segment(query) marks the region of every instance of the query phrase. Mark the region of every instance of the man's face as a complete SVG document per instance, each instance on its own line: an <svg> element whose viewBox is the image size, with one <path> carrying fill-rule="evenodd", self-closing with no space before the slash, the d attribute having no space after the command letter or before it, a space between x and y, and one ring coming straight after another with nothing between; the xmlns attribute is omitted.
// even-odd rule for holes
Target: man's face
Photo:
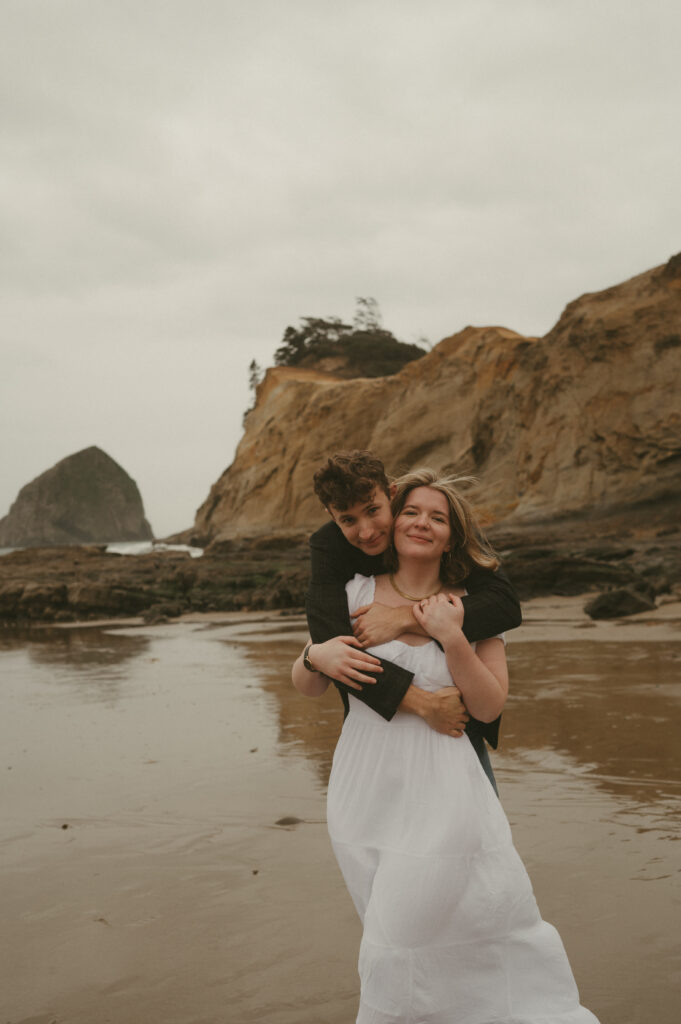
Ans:
<svg viewBox="0 0 681 1024"><path fill-rule="evenodd" d="M389 545L392 525L392 516L389 496L378 486L369 499L358 502L343 511L331 505L328 510L334 520L340 528L348 542L368 555L377 555L383 553Z"/></svg>

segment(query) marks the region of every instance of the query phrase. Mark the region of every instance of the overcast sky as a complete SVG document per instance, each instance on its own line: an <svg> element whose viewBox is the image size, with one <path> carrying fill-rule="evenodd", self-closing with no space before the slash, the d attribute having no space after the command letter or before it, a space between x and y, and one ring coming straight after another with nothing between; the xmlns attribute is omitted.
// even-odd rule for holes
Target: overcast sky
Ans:
<svg viewBox="0 0 681 1024"><path fill-rule="evenodd" d="M680 39L681 5L675 0L131 0L0 0L0 243L2 250L0 340L0 517L23 485L66 455L96 443L136 478L157 537L190 525L210 486L232 460L248 402L247 369L252 357L268 366L285 328L304 315L352 317L357 295L377 298L385 325L404 341L437 341L469 324L501 324L529 334L545 334L568 301L660 264L681 249Z"/></svg>

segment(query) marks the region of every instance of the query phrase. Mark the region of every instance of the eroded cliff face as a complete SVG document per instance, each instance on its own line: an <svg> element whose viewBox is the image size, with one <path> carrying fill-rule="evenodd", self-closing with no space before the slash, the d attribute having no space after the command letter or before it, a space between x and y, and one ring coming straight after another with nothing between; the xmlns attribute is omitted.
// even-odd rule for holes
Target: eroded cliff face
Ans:
<svg viewBox="0 0 681 1024"><path fill-rule="evenodd" d="M543 338L530 338L500 327L468 328L442 341L429 354L390 378L342 380L321 372L282 367L270 369L260 387L233 464L222 475L197 513L194 532L205 538L284 528L314 528L326 518L312 491L312 475L327 454L337 449L371 448L381 455L391 475L422 465L460 474L474 474L480 483L477 499L495 521L519 523L576 512L620 507L681 493L681 254L666 264L602 292L585 295L568 305L554 328Z"/></svg>

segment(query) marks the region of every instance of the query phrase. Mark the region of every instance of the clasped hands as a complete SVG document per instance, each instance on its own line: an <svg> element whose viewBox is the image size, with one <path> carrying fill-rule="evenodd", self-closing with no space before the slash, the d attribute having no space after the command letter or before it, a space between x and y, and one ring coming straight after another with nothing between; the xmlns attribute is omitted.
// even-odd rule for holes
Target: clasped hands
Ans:
<svg viewBox="0 0 681 1024"><path fill-rule="evenodd" d="M460 598L452 594L439 593L412 605L389 606L376 602L358 608L352 616L354 636L358 639L363 647L377 646L395 639L404 633L414 632L415 621L420 628L420 632L443 643L463 627L464 607Z"/></svg>
<svg viewBox="0 0 681 1024"><path fill-rule="evenodd" d="M416 621L427 634L437 640L444 646L452 639L461 635L464 617L464 607L460 597L450 594L438 593L413 605L412 610Z"/></svg>
<svg viewBox="0 0 681 1024"><path fill-rule="evenodd" d="M444 643L456 630L460 631L464 614L463 603L454 595L437 594L411 606L390 607L376 603L362 607L353 615L355 636L338 636L322 644L313 644L308 656L312 664L319 672L356 690L361 690L365 684L374 685L383 670L379 660L361 648L387 642L406 632L414 632L414 619L424 633ZM401 708L419 714L434 731L457 737L462 736L469 718L458 687L448 686L433 692L421 691L411 686L410 691L419 693L419 708L407 707L406 698Z"/></svg>

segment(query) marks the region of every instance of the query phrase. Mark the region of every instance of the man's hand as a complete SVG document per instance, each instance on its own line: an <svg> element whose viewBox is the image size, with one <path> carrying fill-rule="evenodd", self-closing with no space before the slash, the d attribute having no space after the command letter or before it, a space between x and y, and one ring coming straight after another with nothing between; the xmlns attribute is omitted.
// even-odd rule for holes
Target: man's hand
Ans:
<svg viewBox="0 0 681 1024"><path fill-rule="evenodd" d="M428 725L435 731L456 737L462 736L469 717L462 701L460 692L456 687L448 686L430 694L431 700L425 712L422 716Z"/></svg>
<svg viewBox="0 0 681 1024"><path fill-rule="evenodd" d="M371 655L362 651L359 641L353 636L339 636L324 643L311 645L308 652L308 658L314 669L330 678L343 683L356 690L362 690L362 684L373 684L377 681L365 672L381 673L383 670L379 660Z"/></svg>
<svg viewBox="0 0 681 1024"><path fill-rule="evenodd" d="M361 607L352 615L353 623L353 633L364 647L376 646L390 641L407 632L421 632L417 627L411 606L405 605L394 607L375 602Z"/></svg>
<svg viewBox="0 0 681 1024"><path fill-rule="evenodd" d="M414 604L412 608L414 616L417 622L427 633L445 646L448 640L461 633L464 615L464 605L458 596L440 593Z"/></svg>
<svg viewBox="0 0 681 1024"><path fill-rule="evenodd" d="M469 717L461 698L461 692L454 686L444 687L434 692L425 691L413 684L407 690L399 707L401 711L418 715L435 731L455 737L460 737L463 733Z"/></svg>

